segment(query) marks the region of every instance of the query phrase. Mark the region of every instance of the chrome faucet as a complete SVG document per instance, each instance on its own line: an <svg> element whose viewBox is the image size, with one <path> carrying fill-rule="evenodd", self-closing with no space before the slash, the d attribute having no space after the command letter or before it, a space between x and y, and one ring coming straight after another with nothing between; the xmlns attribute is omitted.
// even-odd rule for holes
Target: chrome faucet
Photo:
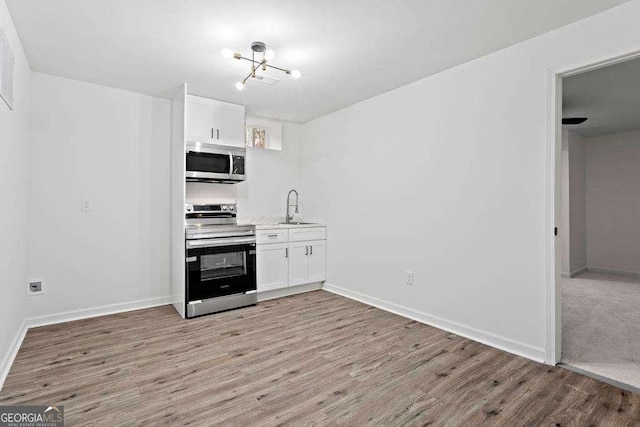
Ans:
<svg viewBox="0 0 640 427"><path fill-rule="evenodd" d="M298 192L294 189L292 189L288 194L287 199L286 220L285 222L288 223L293 219L293 215L290 215L290 207L295 206L295 210L294 213L298 213L299 212L298 207L298 197L299 199ZM294 206L293 204L292 206L290 202L290 197L292 193L295 193L296 197Z"/></svg>

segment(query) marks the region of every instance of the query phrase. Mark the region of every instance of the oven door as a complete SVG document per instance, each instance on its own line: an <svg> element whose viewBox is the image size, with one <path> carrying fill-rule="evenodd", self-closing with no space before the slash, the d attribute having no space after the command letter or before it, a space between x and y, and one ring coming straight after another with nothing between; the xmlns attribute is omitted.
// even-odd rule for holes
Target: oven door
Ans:
<svg viewBox="0 0 640 427"><path fill-rule="evenodd" d="M187 150L186 155L186 180L193 181L222 180L230 180L232 159L229 152L214 150Z"/></svg>
<svg viewBox="0 0 640 427"><path fill-rule="evenodd" d="M188 247L187 251L187 302L191 302L224 296L244 293L256 290L256 250L255 243L245 243L220 246Z"/></svg>

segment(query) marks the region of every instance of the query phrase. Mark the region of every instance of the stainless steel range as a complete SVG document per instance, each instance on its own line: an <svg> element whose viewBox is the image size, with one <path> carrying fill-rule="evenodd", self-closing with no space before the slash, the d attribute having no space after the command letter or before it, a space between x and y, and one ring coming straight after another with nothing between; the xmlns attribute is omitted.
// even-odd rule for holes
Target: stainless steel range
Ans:
<svg viewBox="0 0 640 427"><path fill-rule="evenodd" d="M250 225L236 225L236 204L204 204L202 205L186 205L185 213L186 221L186 280L187 316L188 318L257 304L256 280L256 248L255 227Z"/></svg>

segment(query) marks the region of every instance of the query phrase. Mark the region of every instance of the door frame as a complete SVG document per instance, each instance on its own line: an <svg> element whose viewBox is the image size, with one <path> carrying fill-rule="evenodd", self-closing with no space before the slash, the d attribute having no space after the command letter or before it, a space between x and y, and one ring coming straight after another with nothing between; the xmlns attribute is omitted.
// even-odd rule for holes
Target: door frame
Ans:
<svg viewBox="0 0 640 427"><path fill-rule="evenodd" d="M563 78L602 68L631 60L640 58L640 48L625 52L619 54L568 66L564 66L548 70L548 115L547 158L547 231L547 256L548 260L547 283L547 339L546 360L548 364L555 365L559 363L561 358L561 338L562 328L560 286L561 275L560 270L560 240L555 234L555 229L560 223L560 186L562 134L562 84Z"/></svg>

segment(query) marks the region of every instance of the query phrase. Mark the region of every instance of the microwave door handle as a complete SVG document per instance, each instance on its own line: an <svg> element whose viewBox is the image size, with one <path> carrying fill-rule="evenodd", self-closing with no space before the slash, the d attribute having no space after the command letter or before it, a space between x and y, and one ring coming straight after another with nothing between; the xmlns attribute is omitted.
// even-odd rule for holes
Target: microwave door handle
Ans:
<svg viewBox="0 0 640 427"><path fill-rule="evenodd" d="M230 166L229 174L232 175L234 174L233 155L231 152L230 152L229 154Z"/></svg>

